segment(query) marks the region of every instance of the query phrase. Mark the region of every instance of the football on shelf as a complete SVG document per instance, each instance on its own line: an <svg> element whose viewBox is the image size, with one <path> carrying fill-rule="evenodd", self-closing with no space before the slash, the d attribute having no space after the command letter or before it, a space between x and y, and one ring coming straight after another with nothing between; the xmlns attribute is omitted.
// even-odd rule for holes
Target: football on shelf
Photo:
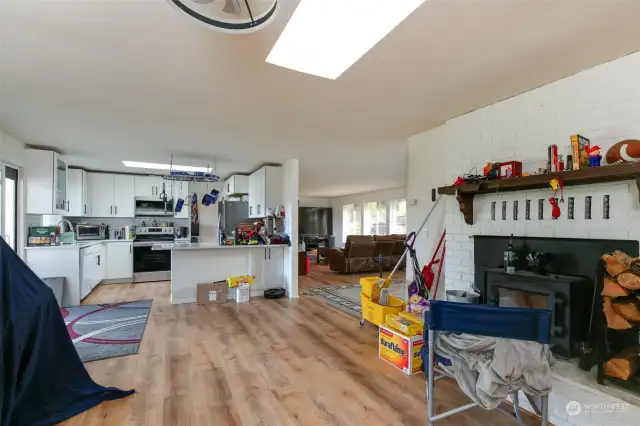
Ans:
<svg viewBox="0 0 640 426"><path fill-rule="evenodd" d="M614 164L624 162L640 162L640 140L629 139L631 140L624 140L613 145L606 153L606 160L608 164Z"/></svg>

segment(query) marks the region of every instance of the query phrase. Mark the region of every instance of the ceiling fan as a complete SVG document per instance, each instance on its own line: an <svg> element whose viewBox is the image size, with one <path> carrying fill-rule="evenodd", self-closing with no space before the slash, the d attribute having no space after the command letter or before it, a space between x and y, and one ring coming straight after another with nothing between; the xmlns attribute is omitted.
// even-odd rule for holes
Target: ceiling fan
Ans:
<svg viewBox="0 0 640 426"><path fill-rule="evenodd" d="M275 19L279 4L279 0L169 0L173 5L190 17L207 26L216 30L228 33L239 34L254 32L263 28Z"/></svg>

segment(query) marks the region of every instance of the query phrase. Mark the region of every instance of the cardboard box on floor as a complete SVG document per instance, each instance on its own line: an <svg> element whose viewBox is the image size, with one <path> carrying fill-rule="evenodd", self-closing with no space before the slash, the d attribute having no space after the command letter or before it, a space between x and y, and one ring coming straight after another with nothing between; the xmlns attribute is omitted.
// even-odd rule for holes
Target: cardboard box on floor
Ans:
<svg viewBox="0 0 640 426"><path fill-rule="evenodd" d="M203 304L222 303L227 301L228 286L226 281L217 281L219 282L210 283L198 284L197 289L197 304Z"/></svg>
<svg viewBox="0 0 640 426"><path fill-rule="evenodd" d="M379 328L379 357L399 369L408 375L416 374L421 372L422 361L420 353L420 349L425 344L423 336L407 336L382 324Z"/></svg>

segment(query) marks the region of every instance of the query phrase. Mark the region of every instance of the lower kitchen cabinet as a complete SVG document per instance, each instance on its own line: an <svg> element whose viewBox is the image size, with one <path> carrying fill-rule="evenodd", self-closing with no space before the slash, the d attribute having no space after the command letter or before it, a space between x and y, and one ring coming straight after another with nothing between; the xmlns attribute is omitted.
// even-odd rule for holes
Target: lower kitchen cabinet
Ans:
<svg viewBox="0 0 640 426"><path fill-rule="evenodd" d="M80 260L81 264L80 271L80 299L85 298L92 290L96 286L102 281L102 270L101 257L102 244L98 244L90 247L81 249L80 254Z"/></svg>
<svg viewBox="0 0 640 426"><path fill-rule="evenodd" d="M133 257L132 242L110 242L105 244L107 252L106 257L106 280L119 279L128 279L133 277Z"/></svg>
<svg viewBox="0 0 640 426"><path fill-rule="evenodd" d="M252 290L258 290L272 288L279 288L284 287L284 246L277 246L275 247L267 247L263 249L251 249L250 267L251 273L255 278Z"/></svg>

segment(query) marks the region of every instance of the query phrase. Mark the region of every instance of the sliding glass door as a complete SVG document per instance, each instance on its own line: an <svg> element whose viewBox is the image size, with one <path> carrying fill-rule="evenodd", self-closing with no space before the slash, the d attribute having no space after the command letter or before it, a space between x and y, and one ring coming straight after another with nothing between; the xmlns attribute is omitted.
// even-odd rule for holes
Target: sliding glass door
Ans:
<svg viewBox="0 0 640 426"><path fill-rule="evenodd" d="M17 249L18 227L18 170L6 164L0 162L0 236L15 250Z"/></svg>

